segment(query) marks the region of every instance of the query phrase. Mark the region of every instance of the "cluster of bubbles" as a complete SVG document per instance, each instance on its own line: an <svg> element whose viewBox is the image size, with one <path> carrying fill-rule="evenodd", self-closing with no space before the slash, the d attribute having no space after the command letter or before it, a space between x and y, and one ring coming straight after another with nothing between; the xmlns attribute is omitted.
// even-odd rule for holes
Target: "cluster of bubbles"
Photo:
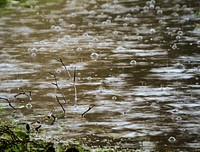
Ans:
<svg viewBox="0 0 200 152"><path fill-rule="evenodd" d="M36 52L39 50L36 48L28 48L27 50L31 55L31 57L35 57L36 56Z"/></svg>

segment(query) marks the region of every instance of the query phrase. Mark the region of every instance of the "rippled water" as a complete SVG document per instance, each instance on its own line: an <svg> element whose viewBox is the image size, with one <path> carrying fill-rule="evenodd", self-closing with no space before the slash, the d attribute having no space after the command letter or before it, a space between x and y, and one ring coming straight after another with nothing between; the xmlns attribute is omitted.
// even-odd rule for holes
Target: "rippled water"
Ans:
<svg viewBox="0 0 200 152"><path fill-rule="evenodd" d="M168 149L172 148L190 150L200 147L200 126L200 94L199 90L200 66L200 30L198 13L200 5L198 1L176 0L172 2L168 0L160 1L134 0L124 1L116 0L112 1L100 0L69 0L42 4L28 8L10 8L2 10L0 16L0 97L8 99L17 110L13 110L5 100L1 99L2 110L1 119L13 119L18 123L33 123L39 120L42 124L40 136L48 140L54 140L66 141L74 139L89 146L112 146L132 149ZM44 118L52 113L58 118L53 124ZM61 92L51 83L55 83L55 79L50 73L55 74L58 85L67 100L65 102ZM59 116L64 112L56 99L56 95L65 109L65 116ZM88 107L92 108L87 112Z"/></svg>

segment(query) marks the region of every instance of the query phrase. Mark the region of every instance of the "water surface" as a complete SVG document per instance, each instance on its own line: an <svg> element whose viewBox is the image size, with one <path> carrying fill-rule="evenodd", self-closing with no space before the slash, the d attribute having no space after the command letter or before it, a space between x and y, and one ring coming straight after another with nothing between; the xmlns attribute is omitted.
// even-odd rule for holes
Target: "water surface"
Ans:
<svg viewBox="0 0 200 152"><path fill-rule="evenodd" d="M5 100L1 100L2 109L1 116L2 120L15 118L16 123L29 123L34 126L36 121L40 121L42 125L39 137L47 140L64 141L77 140L82 143L93 147L104 146L109 147L147 150L148 149L177 149L192 150L200 148L199 122L200 118L199 96L200 58L199 50L200 46L200 30L198 13L200 5L198 1L176 0L172 2L167 0L162 1L132 0L127 1L85 0L70 0L64 1L39 4L30 8L8 8L1 11L0 20L0 97L8 99L17 110L13 110ZM55 74L58 85L65 97L65 101L60 91L51 83L55 83L55 79L49 72ZM46 117L52 113L58 118L54 123ZM56 95L65 109L65 116L59 116L64 112L56 99ZM84 116L80 115L92 107ZM74 84L77 90L75 94ZM76 74L74 83L74 73ZM31 99L29 92L31 90Z"/></svg>

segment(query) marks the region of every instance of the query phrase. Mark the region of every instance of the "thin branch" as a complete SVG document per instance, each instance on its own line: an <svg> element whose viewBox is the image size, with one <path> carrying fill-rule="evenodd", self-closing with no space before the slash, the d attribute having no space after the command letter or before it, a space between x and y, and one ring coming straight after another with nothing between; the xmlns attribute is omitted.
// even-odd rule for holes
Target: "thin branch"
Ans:
<svg viewBox="0 0 200 152"><path fill-rule="evenodd" d="M70 77L71 80L71 76L70 73L68 69L65 65L62 59L60 57L59 59L55 58L58 62L60 62L67 72L69 77Z"/></svg>
<svg viewBox="0 0 200 152"><path fill-rule="evenodd" d="M66 70L73 84L74 90L74 98L75 106L77 104L77 100L78 100L77 96L77 92L76 83L75 84L76 80L76 66L74 69L74 74L72 79L72 75L71 77L70 73L68 69L65 65L62 59L61 58L57 59L59 58L55 58L56 60L62 64L62 67L63 65ZM56 84L54 83L53 83L54 85Z"/></svg>
<svg viewBox="0 0 200 152"><path fill-rule="evenodd" d="M95 108L95 105L93 105L89 107L88 110L86 110L83 114L82 112L81 116L84 117L84 115L90 111L94 106Z"/></svg>
<svg viewBox="0 0 200 152"><path fill-rule="evenodd" d="M52 112L51 116L53 119L53 120L51 124L53 125L54 124L56 120L56 116L52 115L54 114Z"/></svg>
<svg viewBox="0 0 200 152"><path fill-rule="evenodd" d="M19 100L17 97L21 95L24 95L28 97L30 102L31 100L32 102L32 95L30 90L28 95L27 91L26 93L23 88L19 88L23 91L14 96L15 98Z"/></svg>
<svg viewBox="0 0 200 152"><path fill-rule="evenodd" d="M57 101L63 110L63 111L65 115L65 110L63 106L60 102L58 97L56 96Z"/></svg>
<svg viewBox="0 0 200 152"><path fill-rule="evenodd" d="M77 99L78 101L77 94L76 81L76 66L74 69L74 75L73 82L74 90L74 94L75 106L77 103Z"/></svg>
<svg viewBox="0 0 200 152"><path fill-rule="evenodd" d="M58 85L57 78L55 74L51 72L49 72L50 74L54 76L54 80L56 81L51 83L56 86L58 90L62 95L65 102L66 104L67 100L64 94Z"/></svg>
<svg viewBox="0 0 200 152"><path fill-rule="evenodd" d="M73 83L77 82L76 81L76 65L74 68L74 74Z"/></svg>
<svg viewBox="0 0 200 152"><path fill-rule="evenodd" d="M9 105L12 109L17 110L14 106L12 106L11 102L6 98L0 97L0 99L5 100L7 101Z"/></svg>
<svg viewBox="0 0 200 152"><path fill-rule="evenodd" d="M41 125L37 126L35 129L38 133L39 131L39 130L41 127Z"/></svg>

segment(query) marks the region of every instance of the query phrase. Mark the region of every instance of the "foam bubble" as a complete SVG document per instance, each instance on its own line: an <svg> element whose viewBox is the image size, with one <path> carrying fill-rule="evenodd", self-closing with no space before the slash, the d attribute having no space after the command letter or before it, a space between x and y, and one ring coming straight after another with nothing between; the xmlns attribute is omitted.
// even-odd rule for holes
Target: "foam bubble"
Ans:
<svg viewBox="0 0 200 152"><path fill-rule="evenodd" d="M171 143L175 143L176 142L176 138L172 136L168 138L168 141Z"/></svg>
<svg viewBox="0 0 200 152"><path fill-rule="evenodd" d="M130 65L136 65L138 63L134 60L131 60L130 63Z"/></svg>

